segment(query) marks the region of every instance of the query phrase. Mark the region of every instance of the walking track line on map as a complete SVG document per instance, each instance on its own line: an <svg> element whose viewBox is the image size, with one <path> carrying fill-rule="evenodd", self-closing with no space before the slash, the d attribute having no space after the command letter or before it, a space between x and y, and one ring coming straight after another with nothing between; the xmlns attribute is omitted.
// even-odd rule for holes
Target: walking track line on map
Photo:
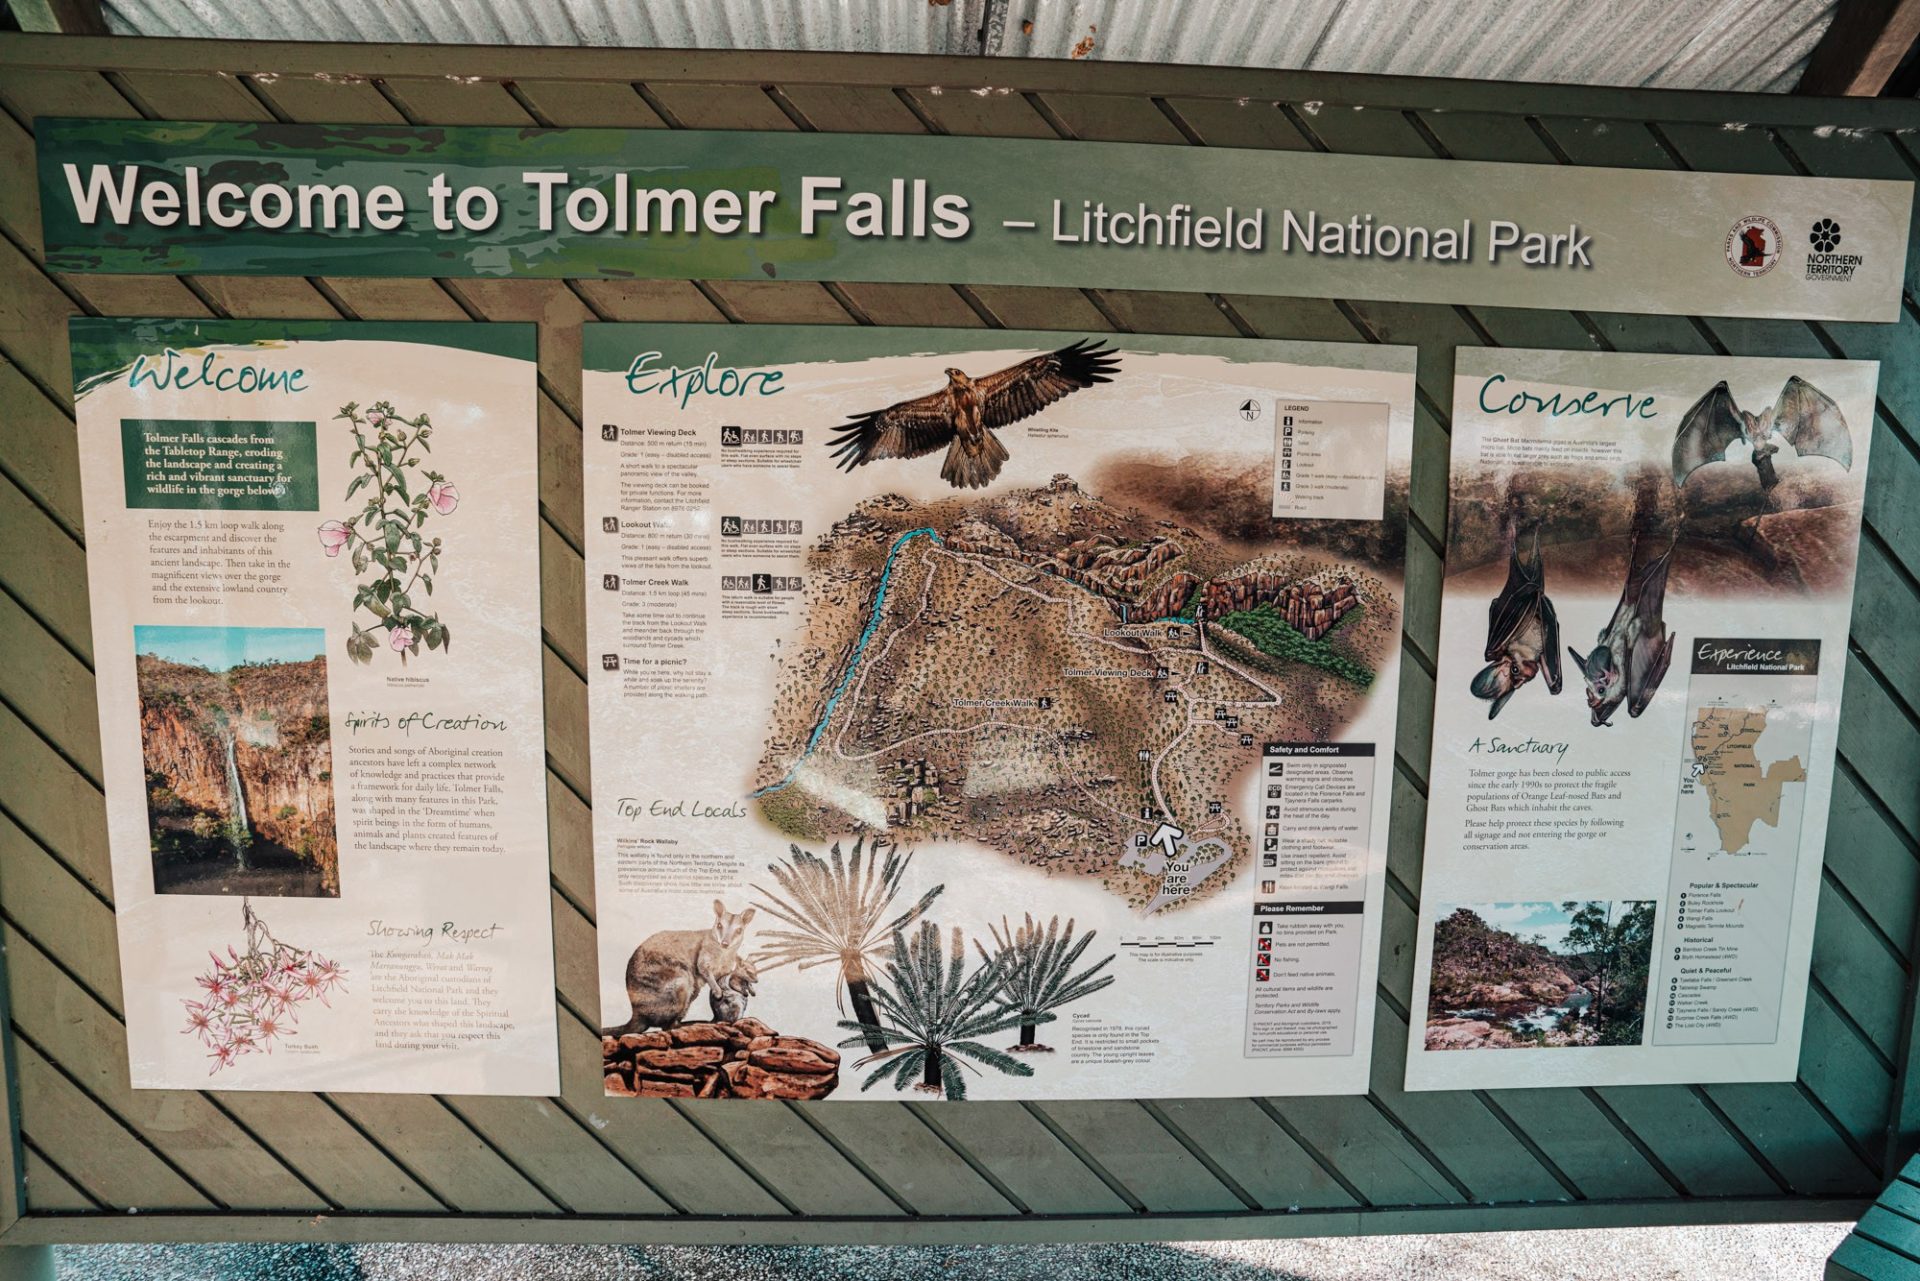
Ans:
<svg viewBox="0 0 1920 1281"><path fill-rule="evenodd" d="M1153 656L1153 646L1127 645L1072 625L1072 600L1049 595L1005 576L979 556L957 554L945 549L943 537L927 526L901 533L890 546L869 618L802 751L783 778L748 794L755 800L787 788L825 736L841 699L853 688L856 696L866 677L861 664L882 619L896 561L912 540L924 536L932 540L939 553L971 564L1007 586L1049 603L1069 608L1069 633L1094 643ZM1053 739L1051 746L1072 771L1058 737L1039 727L989 721L970 726L924 731L905 740L966 734L992 728L1039 733ZM1149 784L1163 815L1171 813L1159 781L1160 766L1192 729L1196 712L1190 706L1186 725L1168 746L1153 757ZM1283 702L1281 694L1236 665L1207 650L1202 634L1201 652L1265 694L1269 703ZM834 752L843 759L860 760L901 746L896 742L868 754L850 754L835 743ZM1134 820L1092 793L1081 780L1074 779L1080 790L1104 809ZM1224 700L1231 706L1259 706L1263 700ZM923 586L923 613L934 567L928 565L929 578ZM1053 575L1043 576L1072 584L1072 580ZM1082 588L1098 600L1098 594Z"/></svg>

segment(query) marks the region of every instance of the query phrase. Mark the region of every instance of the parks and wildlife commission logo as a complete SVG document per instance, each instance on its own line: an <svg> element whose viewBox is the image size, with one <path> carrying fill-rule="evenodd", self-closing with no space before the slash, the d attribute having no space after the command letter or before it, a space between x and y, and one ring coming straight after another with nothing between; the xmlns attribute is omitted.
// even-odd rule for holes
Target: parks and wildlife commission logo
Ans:
<svg viewBox="0 0 1920 1281"><path fill-rule="evenodd" d="M1815 221L1809 233L1809 252L1807 258L1806 277L1809 281L1849 283L1863 260L1863 256L1857 253L1839 251L1844 239L1841 225L1832 218L1822 218Z"/></svg>
<svg viewBox="0 0 1920 1281"><path fill-rule="evenodd" d="M1725 249L1727 261L1736 273L1750 278L1765 275L1777 265L1782 247L1782 234L1777 224L1765 216L1751 215L1737 221L1727 235Z"/></svg>

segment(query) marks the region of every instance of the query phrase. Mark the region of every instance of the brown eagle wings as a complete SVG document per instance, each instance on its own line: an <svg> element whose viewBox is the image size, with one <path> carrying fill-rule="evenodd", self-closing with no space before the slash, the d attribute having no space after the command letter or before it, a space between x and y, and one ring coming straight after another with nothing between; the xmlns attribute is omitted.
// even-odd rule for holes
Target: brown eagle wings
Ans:
<svg viewBox="0 0 1920 1281"><path fill-rule="evenodd" d="M976 379L953 367L945 370L949 384L938 392L851 417L828 443L838 466L849 471L872 460L917 458L945 446L947 450L940 474L954 488L979 488L994 480L1009 455L994 430L1033 415L1075 391L1110 381L1119 367L1118 356L1102 343L1083 340Z"/></svg>

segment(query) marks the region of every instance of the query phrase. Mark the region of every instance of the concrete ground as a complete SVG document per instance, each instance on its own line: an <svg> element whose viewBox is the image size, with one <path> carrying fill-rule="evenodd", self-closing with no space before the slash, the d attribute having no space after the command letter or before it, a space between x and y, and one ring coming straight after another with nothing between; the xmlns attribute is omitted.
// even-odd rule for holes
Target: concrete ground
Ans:
<svg viewBox="0 0 1920 1281"><path fill-rule="evenodd" d="M646 1247L369 1245L361 1246L132 1246L60 1247L56 1253L59 1281L523 1281L951 1281L1108 1281L1453 1281L1617 1281L1818 1281L1826 1258L1851 1227L1848 1223L1799 1224L1096 1246L959 1247Z"/></svg>

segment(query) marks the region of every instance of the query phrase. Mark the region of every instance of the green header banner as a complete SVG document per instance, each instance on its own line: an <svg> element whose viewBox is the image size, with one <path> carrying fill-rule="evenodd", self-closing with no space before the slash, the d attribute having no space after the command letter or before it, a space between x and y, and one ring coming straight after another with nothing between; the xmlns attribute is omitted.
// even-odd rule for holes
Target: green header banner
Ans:
<svg viewBox="0 0 1920 1281"><path fill-rule="evenodd" d="M834 134L49 120L35 122L47 266L65 272L721 279L1003 284L1224 292L1646 313L1873 321L1897 319L1912 199L1911 182L1519 165L1139 144Z"/></svg>

